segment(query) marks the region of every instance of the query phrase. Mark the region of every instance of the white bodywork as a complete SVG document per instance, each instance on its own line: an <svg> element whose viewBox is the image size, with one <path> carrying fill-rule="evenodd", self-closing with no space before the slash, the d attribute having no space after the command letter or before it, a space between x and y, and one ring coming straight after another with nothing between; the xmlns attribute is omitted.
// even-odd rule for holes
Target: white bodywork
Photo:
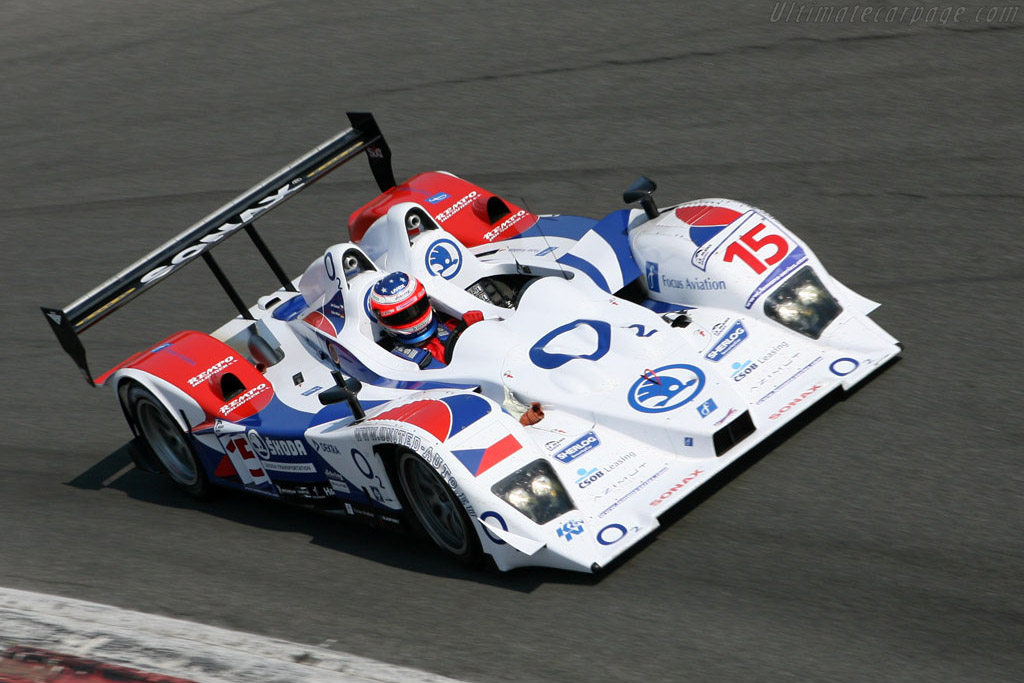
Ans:
<svg viewBox="0 0 1024 683"><path fill-rule="evenodd" d="M359 246L347 243L332 246L295 281L308 311L321 310L340 290L346 321L334 332L307 323L302 316L286 321L272 316L292 295L279 291L252 308L261 334L282 350L286 360L265 371L280 400L298 410L315 414L321 407L311 389L332 387L331 370L357 363L366 374L387 379L365 382L359 397L364 403L389 402L367 411L369 419L356 425L353 417L309 428L304 438L347 483L378 487L380 504L397 511L401 505L377 452L387 443L414 450L441 473L474 520L484 549L502 570L533 564L588 572L605 565L659 526L658 518L717 473L836 388L849 389L900 352L896 341L866 316L876 305L835 281L804 243L765 213L730 200L703 200L679 206L712 205L732 209L740 216L703 245L696 244L672 207L650 221L641 210L629 214L629 255L646 275L646 293L652 300L688 306L689 326L672 327L671 318L599 289L588 273L556 260L570 252L599 268L613 293L624 286L614 250L589 234L579 241L547 237L525 237L469 250L438 226L407 239L404 219L417 204L397 204L372 226ZM381 333L365 309L366 294L384 271L403 270L422 280L438 311L458 317L470 310L481 310L485 319L464 331L448 367L424 370L377 344ZM761 307L765 297L797 269L809 266L843 309L815 340L770 319ZM478 388L491 410L446 440L402 419L372 419L400 405L470 391L458 388L417 391L405 383L451 383ZM496 483L538 458L549 462L576 508L539 526L491 490ZM496 306L465 291L482 277L525 272L540 277L523 292L517 310ZM479 474L470 471L454 452L485 448L510 435L522 447ZM754 431L716 455L715 435L748 415ZM250 324L237 318L213 334L236 348L243 348ZM340 264L355 250L367 254L377 266L346 277ZM546 418L530 427L521 426L517 414L530 402L541 402ZM428 258L440 242L458 266L437 270ZM186 398L163 395L173 406L195 411ZM789 269L766 285L765 279L779 263ZM299 371L305 378L301 387L290 380Z"/></svg>

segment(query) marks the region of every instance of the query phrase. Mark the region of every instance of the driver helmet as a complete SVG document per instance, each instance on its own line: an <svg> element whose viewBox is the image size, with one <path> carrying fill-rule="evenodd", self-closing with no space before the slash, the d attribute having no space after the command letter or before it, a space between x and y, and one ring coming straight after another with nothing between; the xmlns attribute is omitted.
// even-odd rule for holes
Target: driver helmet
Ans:
<svg viewBox="0 0 1024 683"><path fill-rule="evenodd" d="M423 284L413 277L403 272L397 271L386 275L372 286L369 300L370 308L377 321L390 336L405 344L419 344L429 339L435 334L437 327L437 320Z"/></svg>

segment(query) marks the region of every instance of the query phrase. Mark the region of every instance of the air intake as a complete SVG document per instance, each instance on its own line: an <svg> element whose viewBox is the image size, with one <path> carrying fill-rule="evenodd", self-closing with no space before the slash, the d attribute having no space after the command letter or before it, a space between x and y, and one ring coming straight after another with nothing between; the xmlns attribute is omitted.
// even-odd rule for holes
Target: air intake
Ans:
<svg viewBox="0 0 1024 683"><path fill-rule="evenodd" d="M740 416L719 430L714 435L713 440L716 456L721 456L727 452L738 443L755 431L754 425L748 411L744 411Z"/></svg>

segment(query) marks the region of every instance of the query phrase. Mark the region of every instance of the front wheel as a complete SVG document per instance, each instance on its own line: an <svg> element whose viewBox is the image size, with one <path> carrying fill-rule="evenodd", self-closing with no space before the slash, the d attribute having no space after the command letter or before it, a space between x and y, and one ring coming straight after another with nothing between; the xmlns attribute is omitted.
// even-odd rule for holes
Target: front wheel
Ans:
<svg viewBox="0 0 1024 683"><path fill-rule="evenodd" d="M397 465L399 482L404 498L420 527L443 552L465 564L476 564L482 554L479 540L468 514L452 490L435 469L418 456L410 452L404 452L399 455Z"/></svg>
<svg viewBox="0 0 1024 683"><path fill-rule="evenodd" d="M142 386L134 385L129 388L126 398L128 410L146 446L175 484L197 498L207 497L210 492L210 484L201 464L186 435L161 402Z"/></svg>

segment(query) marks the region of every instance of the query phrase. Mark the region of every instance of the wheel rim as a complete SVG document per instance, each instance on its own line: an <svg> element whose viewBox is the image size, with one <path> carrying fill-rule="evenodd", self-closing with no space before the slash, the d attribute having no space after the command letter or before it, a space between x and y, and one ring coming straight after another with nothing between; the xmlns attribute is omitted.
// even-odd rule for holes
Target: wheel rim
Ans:
<svg viewBox="0 0 1024 683"><path fill-rule="evenodd" d="M174 480L186 486L194 485L199 479L197 467L190 448L181 430L165 411L148 401L140 401L136 407L137 419L141 432L160 461Z"/></svg>
<svg viewBox="0 0 1024 683"><path fill-rule="evenodd" d="M414 512L428 534L437 544L447 551L455 555L463 555L469 549L469 539L465 522L460 512L460 504L434 470L416 456L406 454L402 459L400 468L404 488Z"/></svg>

